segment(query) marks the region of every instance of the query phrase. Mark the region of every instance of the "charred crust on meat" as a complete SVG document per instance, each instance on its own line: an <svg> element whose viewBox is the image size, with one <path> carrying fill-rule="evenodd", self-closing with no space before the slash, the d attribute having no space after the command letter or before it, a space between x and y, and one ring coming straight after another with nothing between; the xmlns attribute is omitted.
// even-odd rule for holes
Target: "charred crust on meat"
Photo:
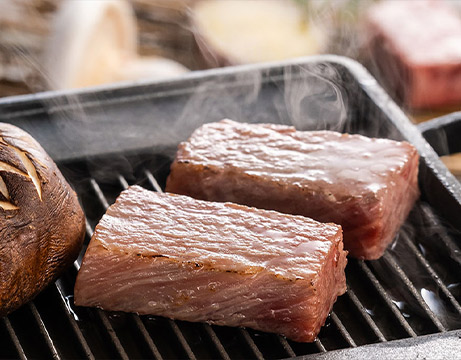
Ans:
<svg viewBox="0 0 461 360"><path fill-rule="evenodd" d="M148 255L144 255L140 253L136 253L137 258L138 257L147 258L169 258L168 256L159 254Z"/></svg>
<svg viewBox="0 0 461 360"><path fill-rule="evenodd" d="M186 261L186 264L191 265L195 269L199 269L204 267L204 264L198 262L192 261Z"/></svg>
<svg viewBox="0 0 461 360"><path fill-rule="evenodd" d="M166 259L172 261L182 264L186 266L192 266L193 270L197 270L202 269L207 271L220 272L231 274L251 276L257 275L265 271L265 269L257 267L253 267L247 268L243 270L225 269L221 269L216 267L211 264L202 263L198 262L192 260L184 261L166 256L160 255L155 255L153 256L144 256L147 257L161 257ZM277 273L271 273L270 271L270 275L279 280L292 282L303 281L307 279L299 277L293 278L287 277L281 274ZM313 280L307 280L310 281L310 285L315 286ZM135 254L140 257L145 257L141 254Z"/></svg>

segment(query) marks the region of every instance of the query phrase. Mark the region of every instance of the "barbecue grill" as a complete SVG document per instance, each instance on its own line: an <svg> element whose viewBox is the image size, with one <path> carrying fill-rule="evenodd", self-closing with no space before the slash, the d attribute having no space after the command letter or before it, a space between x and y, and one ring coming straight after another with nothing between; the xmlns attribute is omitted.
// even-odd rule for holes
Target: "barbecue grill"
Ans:
<svg viewBox="0 0 461 360"><path fill-rule="evenodd" d="M409 141L415 145L421 155L419 183L422 195L393 243L381 259L372 261L350 259L346 271L348 292L339 298L315 342L310 344L292 342L281 336L240 328L220 327L202 323L190 323L152 316L142 316L75 307L73 303L73 288L81 257L66 273L31 302L0 320L0 358L188 358L192 359L209 358L290 358L300 356L328 359L403 356L411 358L436 356L450 358L459 357L461 346L461 186L440 161L432 148L364 68L351 60L334 56L319 56L274 64L245 66L192 73L181 79L156 83L138 83L73 92L53 92L0 100L0 121L13 123L33 135L57 163L78 194L87 219L86 245L105 210L128 185L137 184L155 191L162 191L177 144L204 122L217 121L226 117L239 121L293 124L300 130L326 129Z"/></svg>

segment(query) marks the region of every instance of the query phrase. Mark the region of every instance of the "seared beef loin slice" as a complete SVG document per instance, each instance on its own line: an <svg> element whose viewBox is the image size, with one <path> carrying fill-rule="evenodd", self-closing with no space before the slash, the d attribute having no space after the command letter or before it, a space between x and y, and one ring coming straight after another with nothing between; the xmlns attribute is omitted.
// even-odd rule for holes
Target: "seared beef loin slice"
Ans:
<svg viewBox="0 0 461 360"><path fill-rule="evenodd" d="M334 224L323 224L301 216L295 216L233 204L207 202L180 195L156 193L134 185L121 194L99 222L85 254L75 287L75 305L99 307L103 309L157 315L188 321L204 321L219 325L244 326L264 331L279 333L297 341L314 341L337 297L345 292L346 288L344 269L346 265L346 253L343 249L341 228Z"/></svg>
<svg viewBox="0 0 461 360"><path fill-rule="evenodd" d="M351 135L328 131L296 131L294 127L265 124L245 124L228 120L207 124L196 130L188 140L180 144L167 181L167 191L205 200L233 202L265 209L306 216L322 222L332 222L342 225L345 247L353 257L365 259L376 259L382 255L405 219L419 194L417 178L419 156L415 148L408 143L384 139L373 139L358 135Z"/></svg>
<svg viewBox="0 0 461 360"><path fill-rule="evenodd" d="M372 5L365 15L363 32L366 36L364 47L364 57L376 75L385 86L403 105L412 109L441 109L461 105L461 18L452 4L448 1L443 1L411 0L413 1L382 1Z"/></svg>

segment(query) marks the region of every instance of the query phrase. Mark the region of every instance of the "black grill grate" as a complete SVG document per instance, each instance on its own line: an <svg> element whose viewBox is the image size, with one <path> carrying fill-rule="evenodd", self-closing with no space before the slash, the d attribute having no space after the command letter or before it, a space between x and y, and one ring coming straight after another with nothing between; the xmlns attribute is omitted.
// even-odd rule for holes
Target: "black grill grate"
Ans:
<svg viewBox="0 0 461 360"><path fill-rule="evenodd" d="M330 351L339 349L360 350L375 348L374 344L396 344L397 352L429 334L435 334L441 342L461 326L461 236L459 224L461 212L459 186L449 179L437 159L417 132L366 73L347 61L329 56L295 63L251 68L221 70L192 76L184 80L80 94L75 105L72 99L55 93L32 98L0 101L0 120L11 122L28 130L59 163L61 169L76 190L86 215L86 244L106 209L127 186L137 184L154 191L163 191L175 145L201 123L227 117L242 120L289 123L296 120L301 129L325 128L412 141L421 153L420 184L423 195L384 257L375 261L361 261L350 259L346 271L348 291L338 299L317 340L310 344L292 342L280 336L251 330L175 321L159 317L109 312L91 308L76 308L73 303L73 289L81 258L57 281L42 292L35 300L0 320L0 358L43 359L86 358L90 359L121 358L255 359L329 356ZM347 110L343 124L329 123L324 114L336 119L334 110L339 97ZM237 109L222 103L224 97L243 105ZM115 133L101 136L101 130L114 127ZM200 113L189 112L191 106L197 103ZM254 86L254 79L260 80L260 88ZM172 131L169 125L174 122L177 127ZM296 114L308 114L302 120ZM437 350L451 350L445 346Z"/></svg>
<svg viewBox="0 0 461 360"><path fill-rule="evenodd" d="M347 268L348 292L339 299L318 338L313 344L294 343L280 336L243 329L223 328L206 324L194 324L149 316L106 312L96 309L73 307L73 286L79 266L77 261L72 269L30 303L9 316L2 319L1 330L4 334L0 351L1 357L28 358L134 358L193 358L256 358L284 358L312 354L373 343L382 342L461 328L461 310L458 284L450 282L446 275L453 266L461 273L460 257L449 254L461 254L455 243L457 238L448 233L430 207L422 202L416 206L394 245L381 260L373 261L350 260ZM92 214L87 219L87 242L91 236L94 225L119 192L131 184L136 183L155 191L162 190L158 182L150 169L141 169L142 177L129 182L123 175L115 175L111 182L100 182L88 174L88 180L75 186L80 197L87 200L83 205L87 214ZM434 265L423 250L434 237L438 239L438 261ZM435 230L414 242L409 235L423 221ZM426 287L431 287L438 297L436 306L422 296L421 279ZM412 271L407 268L417 265ZM450 321L450 314L456 321Z"/></svg>

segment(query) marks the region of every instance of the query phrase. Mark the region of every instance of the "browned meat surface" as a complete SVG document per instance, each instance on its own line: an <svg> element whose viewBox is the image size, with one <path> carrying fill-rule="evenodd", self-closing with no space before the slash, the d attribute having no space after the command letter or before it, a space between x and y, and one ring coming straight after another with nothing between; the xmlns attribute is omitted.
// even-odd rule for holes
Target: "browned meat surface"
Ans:
<svg viewBox="0 0 461 360"><path fill-rule="evenodd" d="M46 286L60 275L77 257L81 248L85 230L85 220L76 195L51 159L34 139L27 133L11 125L0 123L0 316L7 314L33 298Z"/></svg>
<svg viewBox="0 0 461 360"><path fill-rule="evenodd" d="M75 304L82 306L96 306L104 309L157 315L188 321L204 321L218 325L241 326L282 334L296 341L314 341L337 297L346 291L344 268L346 264L346 253L343 249L341 228L334 224L323 224L307 218L233 204L207 202L180 195L154 193L136 185L121 193L115 204L110 207L97 226L84 257L75 287Z"/></svg>
<svg viewBox="0 0 461 360"><path fill-rule="evenodd" d="M196 130L188 140L180 145L167 182L166 191L187 195L199 199L215 201L226 201L293 214L302 215L324 222L332 222L342 225L345 247L354 258L375 259L382 255L408 214L419 194L417 180L419 155L411 144L384 139L372 139L357 135L349 135L326 131L302 132L287 126L263 124L253 125L224 120L216 123L207 124Z"/></svg>
<svg viewBox="0 0 461 360"><path fill-rule="evenodd" d="M379 72L378 76L385 84L393 92L408 106L415 109L438 108L461 104L461 18L448 1L411 0L413 1L383 1L372 6L366 17L366 24L364 32L367 36L366 45L369 57L376 66Z"/></svg>

